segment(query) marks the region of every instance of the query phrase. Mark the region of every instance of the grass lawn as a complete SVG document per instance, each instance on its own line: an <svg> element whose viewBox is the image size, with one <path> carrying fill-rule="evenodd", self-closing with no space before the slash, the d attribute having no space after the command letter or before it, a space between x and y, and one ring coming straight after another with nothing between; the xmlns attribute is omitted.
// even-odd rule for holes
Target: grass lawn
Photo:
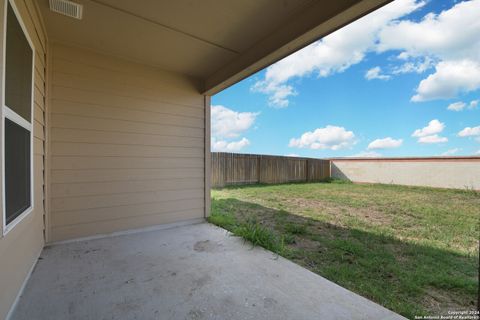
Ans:
<svg viewBox="0 0 480 320"><path fill-rule="evenodd" d="M479 259L480 193L466 190L450 190L377 184L367 185L334 182L328 183L245 186L212 191L212 211L209 221L231 231L235 234L281 255L340 285L411 319L416 315L439 315L451 310L475 310L477 302Z"/></svg>

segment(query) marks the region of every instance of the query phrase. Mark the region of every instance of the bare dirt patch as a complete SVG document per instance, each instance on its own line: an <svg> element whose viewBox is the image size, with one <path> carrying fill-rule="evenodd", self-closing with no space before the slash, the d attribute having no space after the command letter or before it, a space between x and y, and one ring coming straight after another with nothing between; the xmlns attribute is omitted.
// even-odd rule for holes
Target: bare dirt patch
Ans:
<svg viewBox="0 0 480 320"><path fill-rule="evenodd" d="M354 217L366 222L376 225L390 225L392 221L392 217L378 210L371 208L358 208L346 206L336 206L330 203L321 200L298 198L286 199L287 206L298 207L296 208L312 209L329 215L334 218L340 216L344 218L345 216ZM342 221L335 221L340 225L342 225Z"/></svg>
<svg viewBox="0 0 480 320"><path fill-rule="evenodd" d="M429 288L429 289L424 297L423 303L427 308L431 315L435 315L438 316L443 315L447 316L449 311L459 311L472 310L472 311L476 309L474 300L468 301L459 301L459 297L452 293L445 290L439 290L435 288ZM468 300L468 297L462 297L461 300Z"/></svg>

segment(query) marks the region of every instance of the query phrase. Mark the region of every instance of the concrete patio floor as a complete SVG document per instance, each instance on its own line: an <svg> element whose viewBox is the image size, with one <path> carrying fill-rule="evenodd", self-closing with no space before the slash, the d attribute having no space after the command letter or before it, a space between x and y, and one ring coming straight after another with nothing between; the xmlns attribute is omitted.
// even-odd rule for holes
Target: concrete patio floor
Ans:
<svg viewBox="0 0 480 320"><path fill-rule="evenodd" d="M206 223L200 223L174 228L57 245L45 248L29 280L13 314L12 319L185 319L404 319L398 315L319 276L289 261L260 248L254 248L222 229Z"/></svg>

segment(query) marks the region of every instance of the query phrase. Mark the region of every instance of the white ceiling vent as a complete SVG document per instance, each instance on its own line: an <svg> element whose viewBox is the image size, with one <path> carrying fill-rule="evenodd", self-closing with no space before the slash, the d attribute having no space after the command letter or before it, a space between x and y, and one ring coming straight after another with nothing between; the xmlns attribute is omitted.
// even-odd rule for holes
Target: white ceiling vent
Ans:
<svg viewBox="0 0 480 320"><path fill-rule="evenodd" d="M57 13L70 17L77 19L82 19L83 7L83 5L71 1L65 0L49 0L49 2L50 10Z"/></svg>

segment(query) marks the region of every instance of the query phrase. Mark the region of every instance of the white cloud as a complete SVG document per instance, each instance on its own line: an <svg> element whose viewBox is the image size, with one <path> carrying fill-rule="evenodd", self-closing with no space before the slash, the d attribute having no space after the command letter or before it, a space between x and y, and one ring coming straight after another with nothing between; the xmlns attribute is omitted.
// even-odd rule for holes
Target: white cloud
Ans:
<svg viewBox="0 0 480 320"><path fill-rule="evenodd" d="M480 155L480 150L479 150L474 154L479 155Z"/></svg>
<svg viewBox="0 0 480 320"><path fill-rule="evenodd" d="M477 107L480 100L473 100L468 104L466 103L461 101L455 102L448 105L447 109L453 111L461 111L466 108L470 109L474 109Z"/></svg>
<svg viewBox="0 0 480 320"><path fill-rule="evenodd" d="M315 74L319 77L326 77L332 74L342 72L363 60L367 52L374 50L376 44L377 36L381 29L394 20L404 16L423 6L426 2L414 0L397 0L359 19L316 42L298 51L267 68L264 79L256 82L252 88L253 91L261 92L269 95L269 103L274 106L283 107L288 106L290 97L296 94L294 87L286 83L293 78L307 76Z"/></svg>
<svg viewBox="0 0 480 320"><path fill-rule="evenodd" d="M462 150L459 148L452 148L454 149L450 149L445 152L444 152L440 155L444 156L448 156L453 155L457 153Z"/></svg>
<svg viewBox="0 0 480 320"><path fill-rule="evenodd" d="M312 132L306 132L299 138L293 138L290 140L289 147L303 148L316 149L324 149L337 150L347 148L352 146L355 142L355 136L352 131L348 131L342 127L328 125L323 128L318 128Z"/></svg>
<svg viewBox="0 0 480 320"><path fill-rule="evenodd" d="M404 140L400 139L394 139L390 137L389 137L381 139L377 139L373 141L368 145L367 149L370 150L380 149L397 148L401 146Z"/></svg>
<svg viewBox="0 0 480 320"><path fill-rule="evenodd" d="M258 92L263 93L269 95L268 102L269 100L269 105L275 108L284 108L288 107L289 103L288 97L297 95L297 93L294 88L290 85L281 84L273 82L259 81L254 84L250 89L254 92Z"/></svg>
<svg viewBox="0 0 480 320"><path fill-rule="evenodd" d="M479 104L480 100L476 99L478 100L474 100L470 101L469 105L469 109L473 109L477 108L478 104Z"/></svg>
<svg viewBox="0 0 480 320"><path fill-rule="evenodd" d="M371 158L380 157L383 155L379 153L374 151L364 151L359 153L358 153L351 156L352 157L367 157Z"/></svg>
<svg viewBox="0 0 480 320"><path fill-rule="evenodd" d="M460 2L451 8L438 14L430 13L425 16L422 20L418 22L407 20L395 21L384 27L379 34L379 43L377 49L381 52L389 50L402 50L400 58L407 59L411 57L430 56L438 58L442 60L452 60L475 59L478 61L478 53L480 50L480 24L478 23L480 6L480 0L473 0Z"/></svg>
<svg viewBox="0 0 480 320"><path fill-rule="evenodd" d="M290 154L285 155L288 157L301 157L299 155L294 153L290 153Z"/></svg>
<svg viewBox="0 0 480 320"><path fill-rule="evenodd" d="M259 113L247 112L238 112L220 105L215 105L211 107L211 147L212 151L229 152L237 152L251 144L250 142L246 137L238 138L252 127Z"/></svg>
<svg viewBox="0 0 480 320"><path fill-rule="evenodd" d="M427 144L447 142L449 138L439 136L438 133L442 132L445 128L445 124L436 119L431 120L427 126L421 129L418 129L413 132L412 137L417 137L419 143L423 143Z"/></svg>
<svg viewBox="0 0 480 320"><path fill-rule="evenodd" d="M480 136L480 126L475 126L477 127L467 127L460 131L458 134L459 137L479 136Z"/></svg>
<svg viewBox="0 0 480 320"><path fill-rule="evenodd" d="M250 144L250 141L246 138L245 137L240 140L236 141L231 141L231 142L224 140L217 140L213 137L211 145L212 151L225 152L234 152L239 151Z"/></svg>
<svg viewBox="0 0 480 320"><path fill-rule="evenodd" d="M424 57L420 58L416 61L412 61L406 62L399 66L395 66L392 71L392 74L418 73L419 74L424 72L434 66L433 60L431 58L427 57ZM407 59L411 59L410 57L403 55L406 53L404 52L397 57L402 60Z"/></svg>
<svg viewBox="0 0 480 320"><path fill-rule="evenodd" d="M422 137L439 133L443 131L445 127L444 123L443 123L436 119L432 120L431 120L427 126L421 129L418 129L413 132L412 136L415 137Z"/></svg>
<svg viewBox="0 0 480 320"><path fill-rule="evenodd" d="M480 88L480 62L469 60L453 60L451 61L442 61L436 65L436 71L425 79L421 81L416 90L417 94L410 99L415 102L439 99L445 99L454 97L461 93L470 92Z"/></svg>
<svg viewBox="0 0 480 320"><path fill-rule="evenodd" d="M237 112L226 107L220 105L216 105L211 107L211 133L213 137L220 138L235 138L239 136L244 132L248 130L255 122L256 118L259 113L247 112Z"/></svg>
<svg viewBox="0 0 480 320"><path fill-rule="evenodd" d="M424 136L419 138L418 141L419 143L430 144L437 143L441 143L448 142L448 138L439 136L440 135L435 134L434 135Z"/></svg>
<svg viewBox="0 0 480 320"><path fill-rule="evenodd" d="M462 102L457 102L453 103L450 103L452 104L448 105L447 109L453 111L461 111L467 106L466 103Z"/></svg>
<svg viewBox="0 0 480 320"><path fill-rule="evenodd" d="M392 77L391 76L383 74L381 68L378 66L375 67L370 69L365 73L365 78L368 80L378 79L383 80L388 80Z"/></svg>
<svg viewBox="0 0 480 320"><path fill-rule="evenodd" d="M435 66L435 71L420 82L411 100L417 102L438 99L452 98L462 93L474 91L480 88L480 39L480 25L479 20L480 0L463 1L438 14L430 13L419 21L399 19L423 6L426 1L408 0L397 0L308 46L267 68L264 79L256 82L251 90L269 94L269 105L286 108L289 103L289 98L297 94L293 85L288 83L292 78L308 76L314 74L320 77L326 77L332 74L341 72L362 61L367 53L372 51L383 52L391 50L401 50L396 57L404 62L400 65L392 67L391 75L413 72L422 73ZM374 68L365 75L367 79L381 79L386 80L392 76Z"/></svg>
<svg viewBox="0 0 480 320"><path fill-rule="evenodd" d="M429 58L431 63L436 60L436 71L425 79L421 81L417 89L417 94L412 97L412 101L421 101L450 98L464 92L469 92L480 88L480 36L480 25L479 20L480 0L474 0L460 2L448 10L443 11L439 14L429 13L419 22L406 20L400 21L394 21L381 30L377 49L380 53L389 50L403 50L397 57L405 61L424 57L426 63ZM429 65L416 67L408 62L399 70L408 71L424 70Z"/></svg>

